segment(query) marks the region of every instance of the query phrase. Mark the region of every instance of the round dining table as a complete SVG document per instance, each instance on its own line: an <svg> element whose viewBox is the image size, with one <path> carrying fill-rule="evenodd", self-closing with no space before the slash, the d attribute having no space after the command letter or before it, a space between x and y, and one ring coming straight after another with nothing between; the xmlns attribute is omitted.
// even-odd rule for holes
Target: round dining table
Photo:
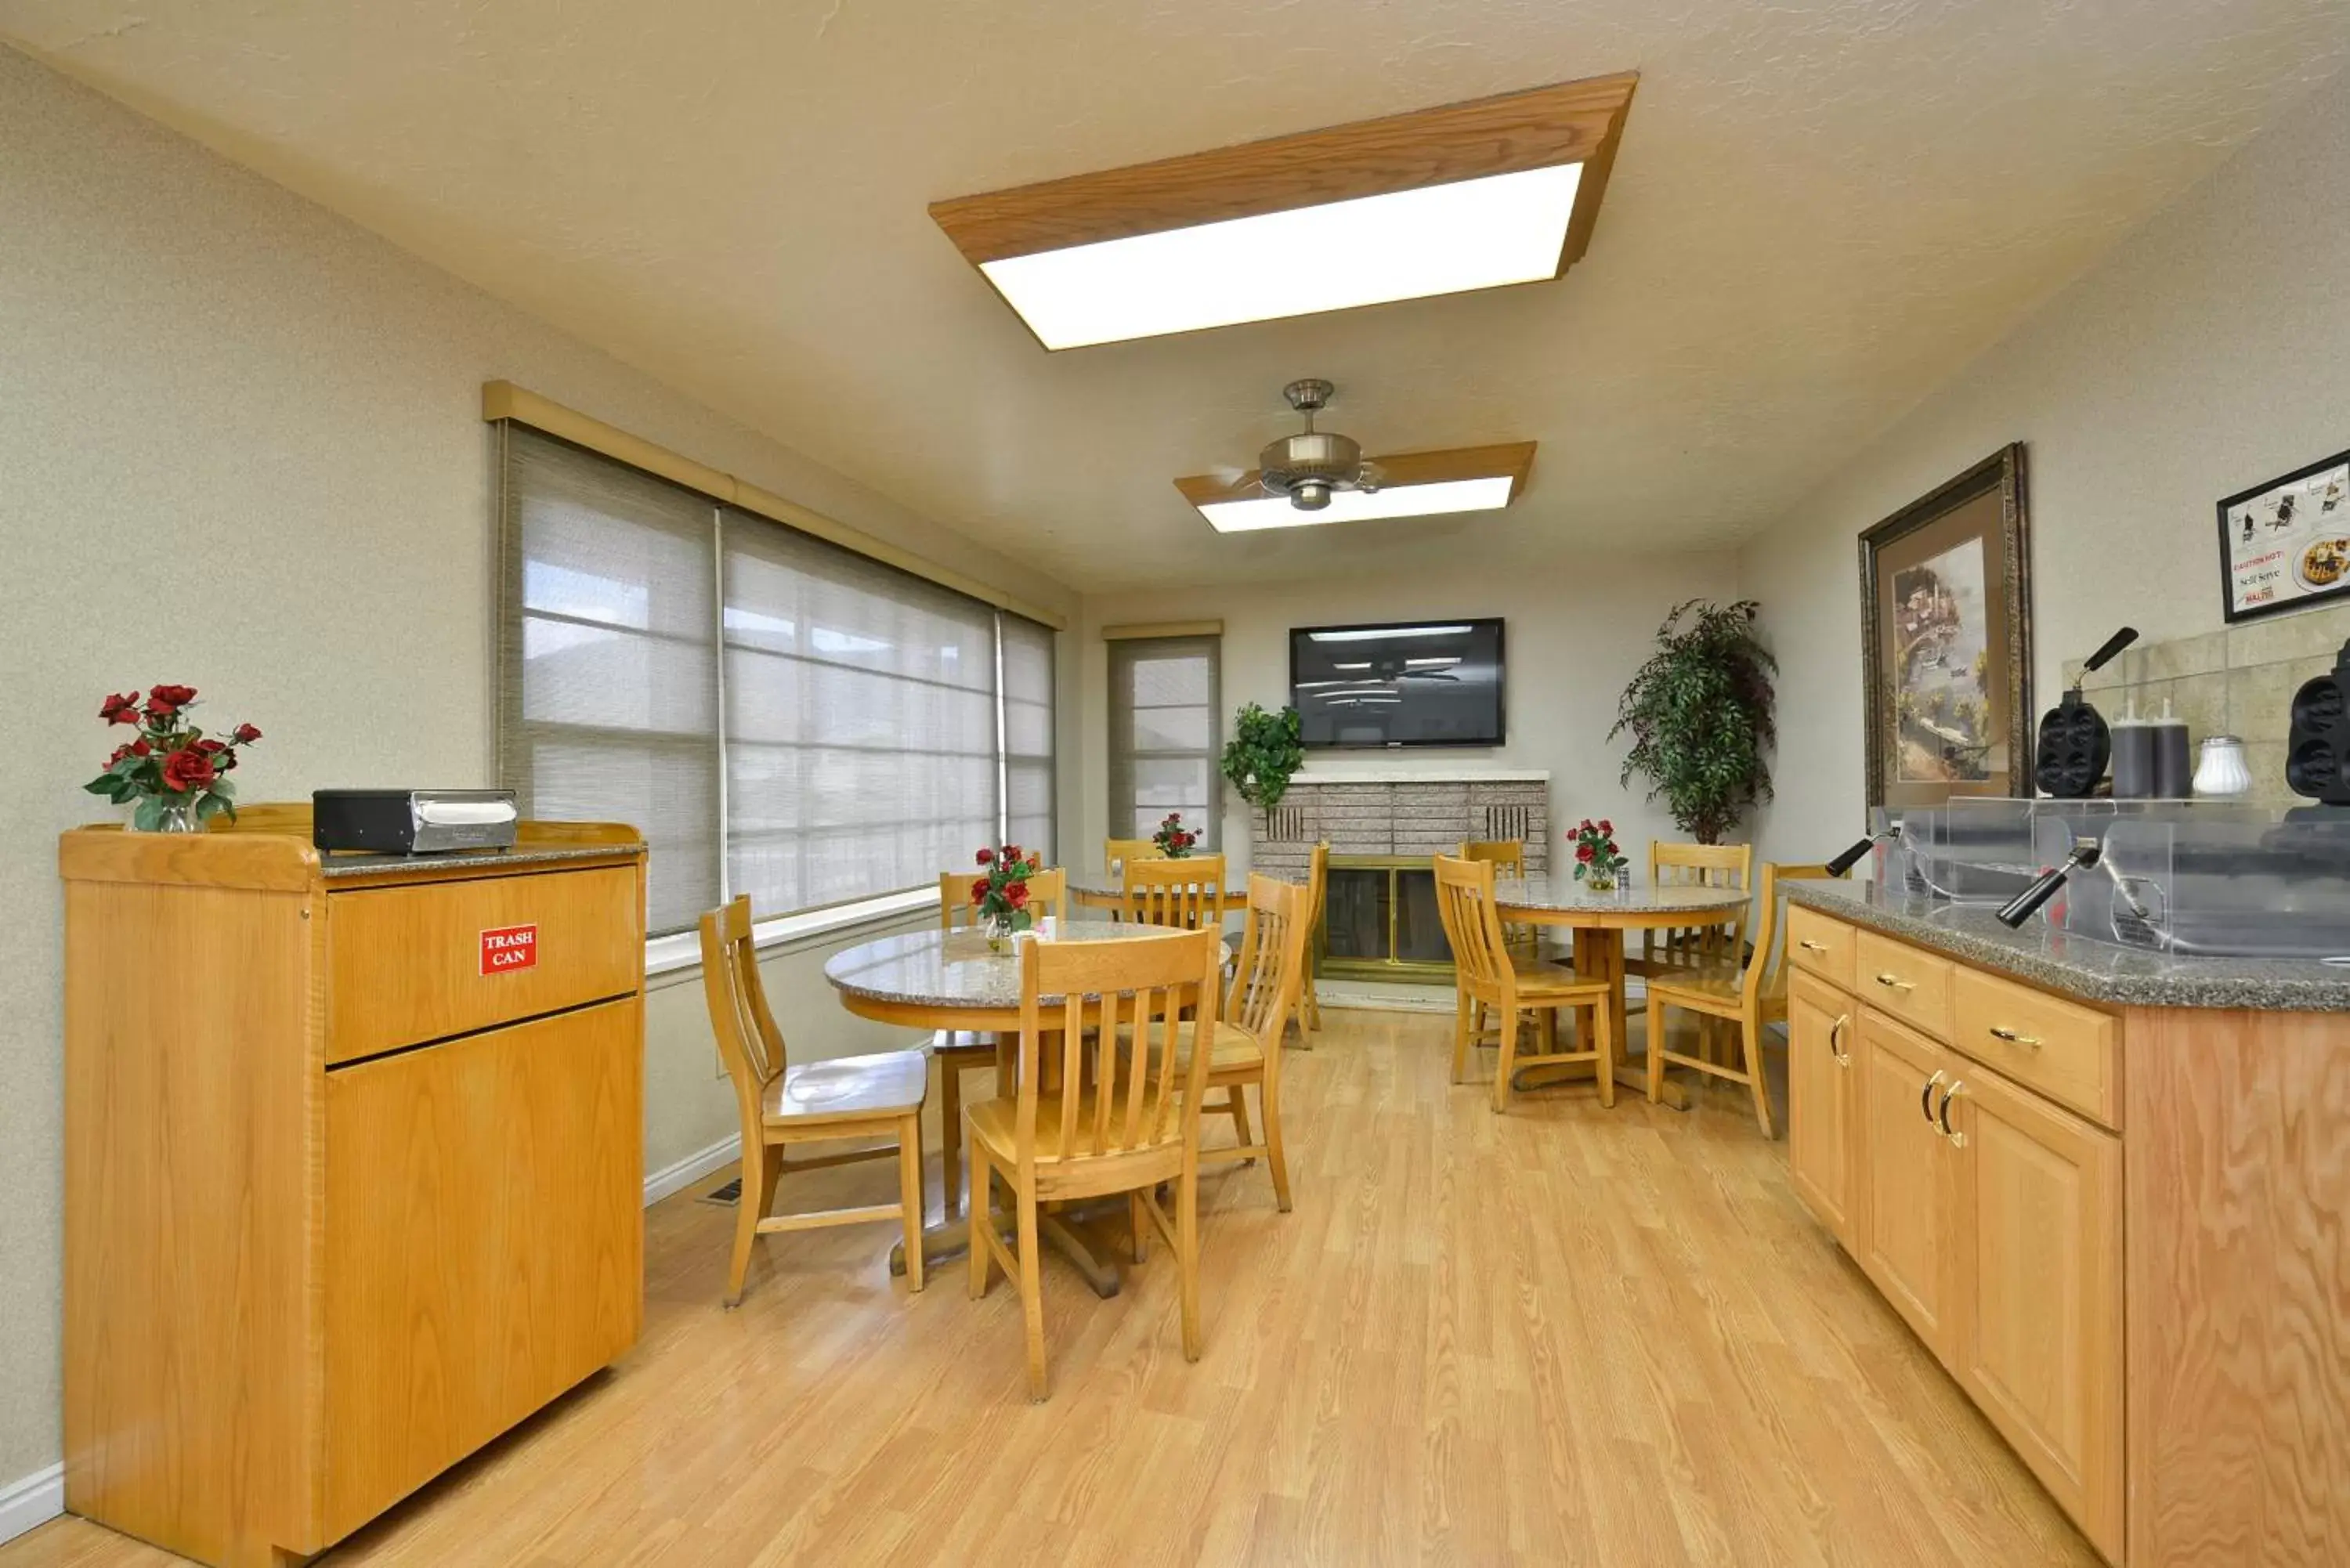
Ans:
<svg viewBox="0 0 2350 1568"><path fill-rule="evenodd" d="M1575 971L1581 977L1605 980L1610 987L1611 1020L1617 1054L1616 1075L1618 1085L1647 1094L1646 1066L1635 1066L1626 1059L1627 1025L1625 936L1627 931L1693 929L1730 924L1742 919L1752 895L1742 889L1694 885L1671 885L1596 892L1570 877L1531 877L1498 879L1495 897L1499 916L1505 924L1529 924L1572 930ZM1677 1081L1667 1080L1666 1099L1677 1108L1686 1108L1687 1094Z"/></svg>
<svg viewBox="0 0 2350 1568"><path fill-rule="evenodd" d="M1021 979L1017 943L995 952L981 931L965 927L953 931L924 930L886 937L843 950L827 961L825 973L848 1012L878 1022L922 1029L993 1033L997 1041L998 1094L1011 1094L1016 1068L1021 1012ZM1039 1234L1071 1262L1099 1296L1115 1296L1119 1291L1118 1244L1081 1209L1043 1215ZM967 1221L949 1214L941 1224L925 1228L925 1268L962 1254L971 1243ZM1054 940L1061 942L1123 940L1179 933L1133 925L1092 922L1062 924ZM902 1243L891 1253L891 1272L903 1272ZM1040 998L1040 1003L1057 1010L1066 999L1055 994ZM1116 1220L1122 1223L1128 1212L1122 1199L1114 1204ZM967 1202L983 1201L986 1195L967 1195Z"/></svg>

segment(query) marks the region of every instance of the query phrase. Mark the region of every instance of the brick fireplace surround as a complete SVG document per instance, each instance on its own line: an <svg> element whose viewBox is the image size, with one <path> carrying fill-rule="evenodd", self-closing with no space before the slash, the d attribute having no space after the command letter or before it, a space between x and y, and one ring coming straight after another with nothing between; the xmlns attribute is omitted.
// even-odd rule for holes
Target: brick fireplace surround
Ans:
<svg viewBox="0 0 2350 1568"><path fill-rule="evenodd" d="M1271 876L1303 880L1313 844L1327 837L1335 856L1416 856L1451 852L1462 840L1522 838L1525 841L1528 872L1538 875L1548 872L1548 777L1545 772L1377 770L1354 773L1305 771L1295 774L1269 826L1262 813L1250 812L1251 867Z"/></svg>

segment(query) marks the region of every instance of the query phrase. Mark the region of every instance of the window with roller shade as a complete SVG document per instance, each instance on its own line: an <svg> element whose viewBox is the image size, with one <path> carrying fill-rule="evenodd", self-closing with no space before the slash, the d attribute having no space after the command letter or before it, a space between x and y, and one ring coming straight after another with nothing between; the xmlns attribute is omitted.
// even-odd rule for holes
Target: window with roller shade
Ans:
<svg viewBox="0 0 2350 1568"><path fill-rule="evenodd" d="M930 581L509 421L504 439L500 751L503 776L533 816L626 821L640 827L650 847L649 929L657 935L691 929L701 911L745 892L763 919L920 888L1005 836L1051 855L1053 631Z"/></svg>
<svg viewBox="0 0 2350 1568"><path fill-rule="evenodd" d="M1109 836L1150 837L1169 812L1180 813L1186 826L1200 834L1202 850L1214 850L1219 844L1222 779L1217 729L1220 639L1210 636L1118 639L1109 643Z"/></svg>

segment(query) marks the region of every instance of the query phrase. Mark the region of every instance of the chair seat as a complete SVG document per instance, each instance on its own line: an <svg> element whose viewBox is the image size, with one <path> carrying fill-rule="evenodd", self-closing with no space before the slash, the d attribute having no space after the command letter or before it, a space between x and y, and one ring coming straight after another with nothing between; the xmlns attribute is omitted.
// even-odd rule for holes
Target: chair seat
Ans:
<svg viewBox="0 0 2350 1568"><path fill-rule="evenodd" d="M1255 1037L1238 1026L1221 1019L1216 1023L1210 1067L1212 1073L1262 1066L1264 1054ZM1176 1071L1180 1077L1189 1073L1194 1024L1187 1022L1178 1025ZM1117 1031L1120 1045L1131 1048L1133 1038L1133 1025L1121 1023Z"/></svg>
<svg viewBox="0 0 2350 1568"><path fill-rule="evenodd" d="M989 1032L941 1029L934 1032L930 1047L932 1055L955 1061L994 1061L997 1047L995 1036Z"/></svg>
<svg viewBox="0 0 2350 1568"><path fill-rule="evenodd" d="M1522 1006L1561 997L1607 996L1610 988L1606 981L1580 976L1541 960L1520 959L1513 962L1518 999Z"/></svg>
<svg viewBox="0 0 2350 1568"><path fill-rule="evenodd" d="M1742 1011L1746 971L1722 964L1706 969L1652 971L1647 981L1647 994L1683 1008L1733 1017ZM1760 1011L1766 1020L1784 1015L1784 997L1765 997L1760 999Z"/></svg>
<svg viewBox="0 0 2350 1568"><path fill-rule="evenodd" d="M923 1106L927 1091L929 1057L925 1052L913 1050L838 1058L789 1066L784 1075L766 1087L762 1106L764 1125L804 1127L911 1113Z"/></svg>
<svg viewBox="0 0 2350 1568"><path fill-rule="evenodd" d="M1007 1169L1017 1164L1017 1099L993 1098L965 1106L969 1136L985 1147L992 1159ZM1059 1163L1066 1158L1061 1137L1063 1096L1040 1096L1036 1114L1036 1159L1040 1165ZM1076 1156L1090 1160L1097 1096L1090 1090L1080 1093L1076 1125ZM1122 1101L1112 1105L1107 1138L1113 1147L1123 1141L1128 1109ZM1180 1114L1170 1110L1166 1138L1161 1145L1146 1145L1128 1152L1140 1153L1176 1143L1181 1126ZM1143 1114L1147 1120L1150 1109L1146 1106Z"/></svg>

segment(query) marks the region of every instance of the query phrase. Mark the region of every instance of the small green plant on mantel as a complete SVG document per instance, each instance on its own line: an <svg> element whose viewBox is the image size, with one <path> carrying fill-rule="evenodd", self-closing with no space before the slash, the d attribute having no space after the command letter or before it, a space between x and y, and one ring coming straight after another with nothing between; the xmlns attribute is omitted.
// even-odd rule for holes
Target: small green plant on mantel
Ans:
<svg viewBox="0 0 2350 1568"><path fill-rule="evenodd" d="M1623 692L1610 739L1628 732L1633 741L1618 781L1627 785L1637 772L1652 781L1648 799L1662 794L1678 826L1702 844L1718 844L1757 802L1772 798L1773 787L1763 753L1774 740L1774 659L1753 634L1760 605L1749 599L1726 606L1695 599L1676 606L1659 628L1658 649L1638 670Z"/></svg>
<svg viewBox="0 0 2350 1568"><path fill-rule="evenodd" d="M1269 829L1272 811L1285 794L1291 777L1304 763L1300 716L1293 706L1273 713L1252 701L1236 712L1232 735L1222 755L1222 772L1244 801L1264 814Z"/></svg>

